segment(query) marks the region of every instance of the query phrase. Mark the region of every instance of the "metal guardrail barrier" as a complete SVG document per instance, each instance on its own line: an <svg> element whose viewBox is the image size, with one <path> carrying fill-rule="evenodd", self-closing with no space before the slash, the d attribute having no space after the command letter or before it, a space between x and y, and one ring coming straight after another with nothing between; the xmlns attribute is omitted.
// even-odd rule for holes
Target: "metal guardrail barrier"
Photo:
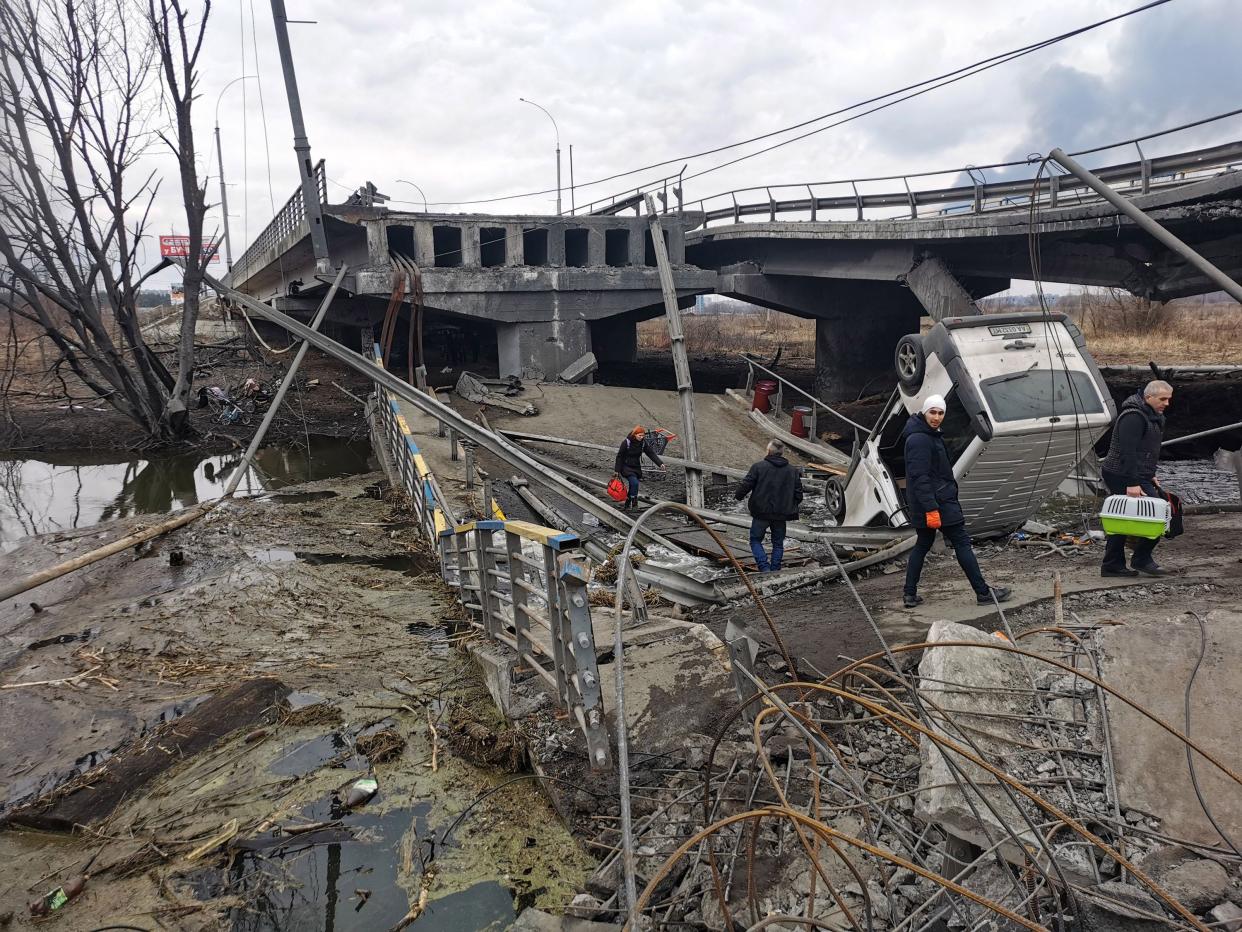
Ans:
<svg viewBox="0 0 1242 932"><path fill-rule="evenodd" d="M575 535L520 521L482 520L443 530L439 536L439 551L445 580L459 589L461 601L472 622L492 640L508 645L554 689L563 708L575 717L586 739L588 755L593 768L609 767L611 759L587 588L591 570Z"/></svg>
<svg viewBox="0 0 1242 932"><path fill-rule="evenodd" d="M376 428L384 441L393 477L408 495L425 538L438 550L442 580L457 590L470 622L493 641L507 645L554 689L562 707L575 717L585 737L592 767L609 767L611 759L587 589L590 567L576 535L522 521L485 520L456 524L451 509L395 401L381 384L376 383ZM374 344L373 361L382 367L382 348Z"/></svg>
<svg viewBox="0 0 1242 932"><path fill-rule="evenodd" d="M310 234L306 223L305 204L301 186L277 213L267 227L262 231L234 264L229 274L229 283L234 285L247 279L257 270L256 266L261 255L291 234L305 227L304 233ZM327 204L325 161L321 159L314 168L317 190L321 205Z"/></svg>
<svg viewBox="0 0 1242 932"><path fill-rule="evenodd" d="M1064 206L1068 197L1075 204L1101 203L1101 199L1075 176L1053 175L1041 179L1037 188L1032 178L1000 182L974 181L978 169L966 168L881 177L750 187L729 191L685 203L685 210L705 213L704 227L719 219L739 224L745 216L761 216L773 223L780 214L800 213L815 221L821 211L852 211L854 222L866 220L864 213L868 209L901 207L909 209L905 219L919 219L919 207L935 207L935 216L968 215L1030 208L1033 188L1036 203L1048 207ZM1185 185L1242 166L1242 141L1151 159L1141 156L1138 160L1101 169L1095 173L1123 194L1134 195ZM968 174L974 183L926 190L912 190L911 179ZM902 189L875 193L860 193L858 184L901 181ZM849 194L820 196L814 188L848 187ZM795 198L778 198L782 190L806 192ZM763 191L764 199L747 202L745 195ZM708 208L708 203L728 198L728 206Z"/></svg>

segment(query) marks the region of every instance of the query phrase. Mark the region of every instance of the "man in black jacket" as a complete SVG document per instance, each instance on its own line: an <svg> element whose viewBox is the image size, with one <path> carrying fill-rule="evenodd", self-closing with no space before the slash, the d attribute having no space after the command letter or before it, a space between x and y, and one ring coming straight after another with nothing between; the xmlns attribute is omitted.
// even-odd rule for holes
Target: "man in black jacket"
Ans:
<svg viewBox="0 0 1242 932"><path fill-rule="evenodd" d="M1124 494L1134 497L1146 496L1163 497L1156 475L1160 454L1165 420L1164 413L1171 401L1173 390L1169 382L1154 380L1123 402L1114 426L1108 454L1101 463L1101 474L1110 494ZM1153 553L1158 540L1137 538L1130 569L1125 564L1125 535L1108 535L1100 574L1105 577L1162 576L1169 574L1154 562Z"/></svg>
<svg viewBox="0 0 1242 932"><path fill-rule="evenodd" d="M798 519L798 507L803 497L799 470L791 466L783 455L784 445L779 439L768 442L765 459L753 464L738 487L736 497L739 501L749 495L748 509L752 517L750 544L759 572L780 571L787 521ZM763 545L764 538L770 527L772 538L772 551L770 563Z"/></svg>
<svg viewBox="0 0 1242 932"><path fill-rule="evenodd" d="M903 431L907 507L911 523L917 530L917 540L908 560L903 597L904 606L911 609L923 601L917 590L925 559L939 530L954 549L957 561L969 580L981 606L1006 601L1011 597L1011 590L1004 587L990 587L984 579L970 541L958 495L958 488L940 428L945 415L946 401L941 395L931 395L923 402L920 413L911 415Z"/></svg>

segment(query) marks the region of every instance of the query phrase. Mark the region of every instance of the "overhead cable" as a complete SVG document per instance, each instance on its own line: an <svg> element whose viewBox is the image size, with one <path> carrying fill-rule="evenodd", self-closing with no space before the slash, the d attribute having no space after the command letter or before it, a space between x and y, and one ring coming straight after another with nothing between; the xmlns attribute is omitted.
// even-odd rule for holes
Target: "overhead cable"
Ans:
<svg viewBox="0 0 1242 932"><path fill-rule="evenodd" d="M579 184L578 188L593 186L669 165L719 153L785 134L899 95L908 95L866 112L872 112L1008 62L1110 24L1166 4L1173 0L1154 0L1133 9L1036 42L1003 52L941 74L772 131L688 155L681 155ZM435 202L436 206L481 204L556 193L554 188L518 194L471 200ZM800 140L831 127L827 126L724 163L689 177L697 177ZM863 113L850 118L854 119L867 114Z"/></svg>

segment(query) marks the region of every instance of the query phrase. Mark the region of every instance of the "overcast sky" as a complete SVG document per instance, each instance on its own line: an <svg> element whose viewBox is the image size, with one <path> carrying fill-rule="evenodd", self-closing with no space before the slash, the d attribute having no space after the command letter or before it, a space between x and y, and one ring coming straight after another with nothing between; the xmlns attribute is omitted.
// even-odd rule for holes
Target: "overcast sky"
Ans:
<svg viewBox="0 0 1242 932"><path fill-rule="evenodd" d="M1051 0L1025 5L988 0L716 0L697 2L504 0L343 3L337 0L287 0L289 18L317 21L289 26L313 158L326 158L330 200L340 201L365 181L421 210L421 196L396 179L415 181L438 210L553 213L554 193L469 208L459 202L555 187L554 132L548 117L518 97L542 103L560 124L566 209L570 203L568 149L573 144L578 204L681 169L682 163L591 187L586 182L781 128L1138 6L1140 0ZM1242 98L1242 3L1237 0L1177 0L883 111L687 182L688 200L748 185L807 182L957 167L1020 158L1058 145L1069 150L1112 142L1234 109ZM289 117L268 3L263 0L220 0L213 9L201 70L198 143L213 202L218 201L212 129L220 89L242 74L258 76L229 87L219 108L235 257L297 187ZM1242 117L1143 145L1148 156L1242 138ZM166 183L155 216L159 232L184 231L173 183ZM777 141L692 160L687 176ZM1134 159L1132 148L1103 156L1104 163ZM218 207L209 214L209 231L221 223Z"/></svg>

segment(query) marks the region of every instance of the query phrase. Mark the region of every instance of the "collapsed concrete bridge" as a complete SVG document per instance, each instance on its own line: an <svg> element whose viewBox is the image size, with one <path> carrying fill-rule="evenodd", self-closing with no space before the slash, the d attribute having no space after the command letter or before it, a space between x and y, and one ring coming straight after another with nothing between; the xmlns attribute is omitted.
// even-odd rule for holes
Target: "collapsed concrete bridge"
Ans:
<svg viewBox="0 0 1242 932"><path fill-rule="evenodd" d="M766 187L764 199L745 203L745 192L728 192L732 206L713 209L709 198L696 210L677 205L661 216L679 300L688 306L698 294L719 293L816 321L817 394L826 400L855 396L861 387L887 381L893 347L901 335L918 330L920 319L978 313L977 299L1007 289L1013 278L1120 287L1158 300L1209 292L1217 287L1072 178L1054 175L1038 179L912 191L862 195L828 196L802 185L808 195L778 201ZM552 375L589 350L602 361L627 362L637 357L636 323L664 312L648 217L619 215L637 204L633 196L585 214L565 216L437 214L390 210L368 185L344 205L326 204L323 163L316 168L328 255L352 269L331 312L335 323L367 328L381 321L402 270L417 269L423 306L441 323L464 329L472 341L493 341L502 375L533 369ZM1099 170L1101 178L1232 276L1242 269L1242 141L1157 159L1144 159ZM299 190L235 265L229 281L239 290L293 313L310 313L328 287L326 277L318 277L305 206ZM896 210L907 216L870 219L867 212Z"/></svg>

